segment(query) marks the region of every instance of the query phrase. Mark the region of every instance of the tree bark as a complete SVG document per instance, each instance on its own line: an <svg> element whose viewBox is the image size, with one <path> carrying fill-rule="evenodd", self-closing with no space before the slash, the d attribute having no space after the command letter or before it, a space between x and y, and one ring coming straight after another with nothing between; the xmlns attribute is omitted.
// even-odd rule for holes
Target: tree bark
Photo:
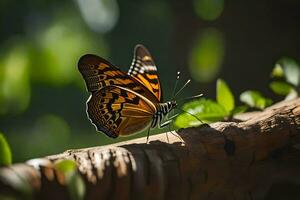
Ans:
<svg viewBox="0 0 300 200"><path fill-rule="evenodd" d="M42 158L35 159L22 163L0 168L0 196L12 196L24 199L28 198L41 199L191 199L244 199L248 200L257 199L300 199L300 153L298 145L300 141L300 98L296 100L281 102L270 107L261 112L246 113L238 116L236 122L219 122L208 125L204 124L198 127L182 129L173 134L168 133L169 143L166 141L166 133L150 136L150 144L145 144L145 137L111 145L83 149L69 150L63 153ZM75 171L82 183L81 190L77 185L76 190L83 191L81 195L75 195L70 187L79 181L68 181L69 176L58 169L57 164L63 160L74 160L77 167Z"/></svg>

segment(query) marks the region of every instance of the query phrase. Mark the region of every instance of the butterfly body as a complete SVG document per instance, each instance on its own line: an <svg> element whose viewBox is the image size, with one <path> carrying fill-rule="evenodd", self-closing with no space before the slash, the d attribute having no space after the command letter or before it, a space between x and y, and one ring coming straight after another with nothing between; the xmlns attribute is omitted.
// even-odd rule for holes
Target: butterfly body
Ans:
<svg viewBox="0 0 300 200"><path fill-rule="evenodd" d="M153 117L151 125L151 128L155 128L158 127L160 128L161 123L171 110L173 110L177 105L176 101L169 101L165 103L159 103L157 106L157 110Z"/></svg>
<svg viewBox="0 0 300 200"><path fill-rule="evenodd" d="M97 56L88 54L81 57L78 63L78 67L86 83L87 89L91 94L87 102L87 114L92 123L96 126L97 130L103 132L110 137L116 138L120 135L124 136L134 134L149 128L160 127L163 120L172 109L177 105L175 101L162 102L162 93L156 67L150 54L146 48L141 45L137 45L134 52L134 59L128 73L125 73L104 59Z"/></svg>

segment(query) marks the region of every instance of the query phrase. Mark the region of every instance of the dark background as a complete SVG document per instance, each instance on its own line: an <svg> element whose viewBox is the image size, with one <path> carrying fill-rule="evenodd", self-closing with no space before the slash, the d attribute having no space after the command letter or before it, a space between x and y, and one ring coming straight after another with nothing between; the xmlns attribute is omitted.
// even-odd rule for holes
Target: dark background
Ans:
<svg viewBox="0 0 300 200"><path fill-rule="evenodd" d="M165 1L154 0L150 1L82 0L67 1L57 0L27 0L21 1L1 0L0 5L0 22L1 26L0 39L0 130L7 138L11 146L15 163L31 158L60 152L67 149L93 146L116 142L123 139L112 140L101 133L97 133L86 117L85 110L85 103L89 95L85 90L84 83L77 69L78 58L87 53L93 53L102 56L121 68L127 71L130 65L134 46L139 43L144 44L150 51L156 62L162 83L165 101L170 98L177 70L181 71L181 85L188 78L193 79L190 85L181 96L190 96L202 92L207 98L215 98L215 82L218 77L223 78L233 90L237 100L240 93L248 89L258 90L266 96L277 100L268 87L270 73L276 61L283 56L288 56L297 60L300 56L300 1L296 0L229 1L223 0Z"/></svg>

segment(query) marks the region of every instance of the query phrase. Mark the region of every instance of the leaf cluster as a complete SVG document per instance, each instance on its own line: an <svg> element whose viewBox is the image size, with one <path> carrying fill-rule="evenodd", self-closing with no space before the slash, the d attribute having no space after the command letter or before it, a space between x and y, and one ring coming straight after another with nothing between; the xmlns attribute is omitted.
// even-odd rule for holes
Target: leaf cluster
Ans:
<svg viewBox="0 0 300 200"><path fill-rule="evenodd" d="M300 88L300 67L299 65L294 59L286 57L283 57L277 61L273 69L271 74L272 80L269 86L274 93L283 96L285 96L286 100L293 99L299 96Z"/></svg>
<svg viewBox="0 0 300 200"><path fill-rule="evenodd" d="M216 85L216 100L214 100L203 98L186 103L183 106L183 110L187 111L178 116L175 121L175 126L182 128L192 126L196 126L202 124L203 122L208 123L233 118L236 114L245 112L249 108L259 109L263 109L268 106L272 104L272 100L263 96L260 92L252 90L244 91L240 96L240 101L244 103L244 105L237 106L235 100L234 96L230 88L226 82L222 79L218 79Z"/></svg>

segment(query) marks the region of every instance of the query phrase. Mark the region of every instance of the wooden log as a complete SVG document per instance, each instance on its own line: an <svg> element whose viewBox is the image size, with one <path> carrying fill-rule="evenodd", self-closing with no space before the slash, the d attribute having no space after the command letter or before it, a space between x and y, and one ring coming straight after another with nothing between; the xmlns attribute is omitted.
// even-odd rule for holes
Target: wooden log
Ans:
<svg viewBox="0 0 300 200"><path fill-rule="evenodd" d="M150 144L145 144L145 137L111 145L81 149L69 150L63 153L31 160L25 163L11 165L0 169L0 196L13 196L18 198L49 199L231 199L300 199L300 153L297 146L300 142L300 98L296 100L281 102L270 107L261 112L247 113L240 115L235 122L218 122L209 125L205 124L195 128L186 128L173 133L168 133L170 143L166 142L166 133L150 136ZM81 187L77 185L75 194L71 186L78 182L68 181L68 174L62 172L57 166L62 160L73 160L76 164L75 177L82 182Z"/></svg>

